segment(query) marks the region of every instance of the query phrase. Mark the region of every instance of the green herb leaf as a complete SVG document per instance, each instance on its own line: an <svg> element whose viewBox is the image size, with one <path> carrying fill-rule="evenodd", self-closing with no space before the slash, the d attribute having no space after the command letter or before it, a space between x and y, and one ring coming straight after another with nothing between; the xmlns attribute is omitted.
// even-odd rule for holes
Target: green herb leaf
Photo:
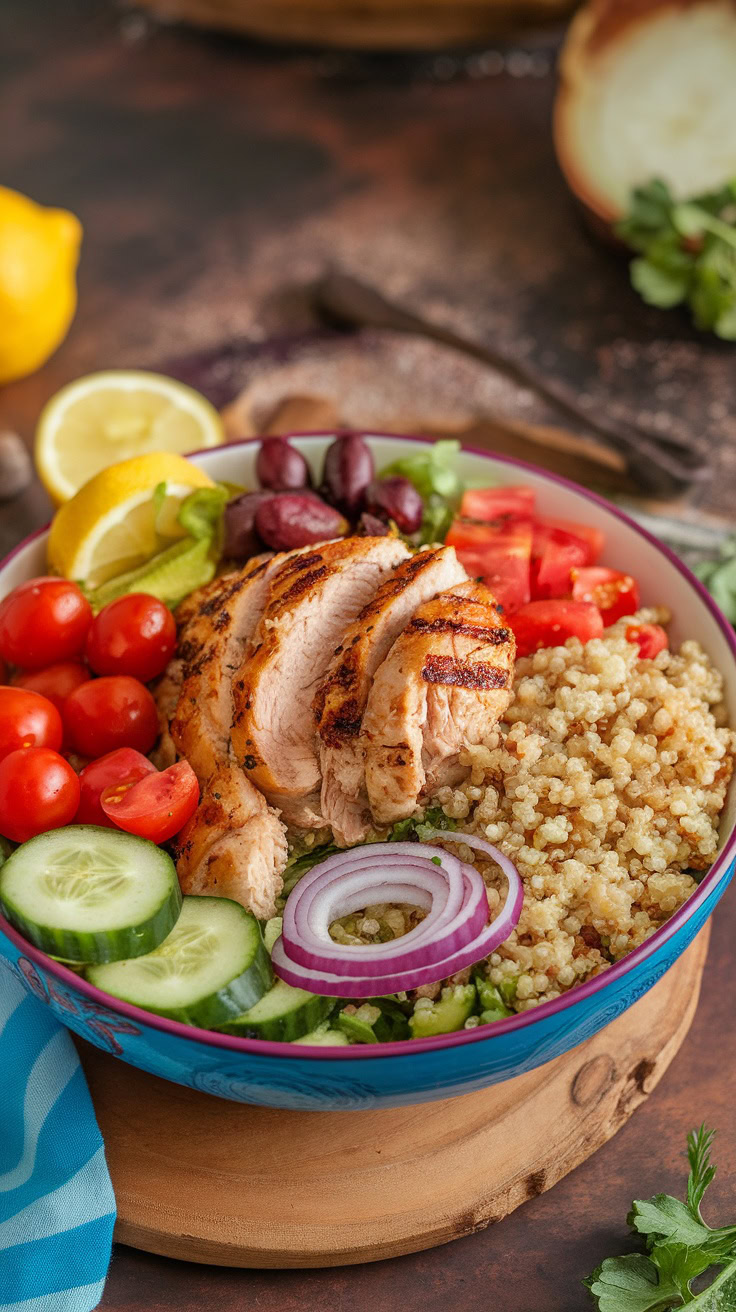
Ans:
<svg viewBox="0 0 736 1312"><path fill-rule="evenodd" d="M686 201L676 201L663 181L655 179L643 187L637 188L631 193L629 213L616 227L616 233L640 256L631 262L631 283L647 303L667 309L687 301L697 328L712 331L725 340L736 340L736 179L730 181L717 191L706 193Z"/></svg>
<svg viewBox="0 0 736 1312"><path fill-rule="evenodd" d="M711 1162L710 1157L715 1131L708 1130L704 1123L697 1130L688 1134L688 1159L690 1167L687 1189L687 1206L695 1221L703 1222L700 1209L705 1192L712 1182L717 1169Z"/></svg>
<svg viewBox="0 0 736 1312"><path fill-rule="evenodd" d="M683 1305L678 1286L672 1282L661 1282L659 1270L649 1257L639 1254L630 1254L620 1257L607 1259L584 1282L592 1295L600 1312L652 1312Z"/></svg>

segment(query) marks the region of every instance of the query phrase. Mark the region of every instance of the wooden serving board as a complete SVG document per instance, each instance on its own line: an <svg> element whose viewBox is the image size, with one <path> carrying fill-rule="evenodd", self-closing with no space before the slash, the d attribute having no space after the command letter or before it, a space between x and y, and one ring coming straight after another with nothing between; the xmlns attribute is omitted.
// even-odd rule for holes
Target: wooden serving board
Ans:
<svg viewBox="0 0 736 1312"><path fill-rule="evenodd" d="M708 925L676 965L627 1012L584 1045L534 1071L484 1091L441 1102L382 1111L294 1112L235 1104L152 1077L78 1041L103 1137L118 1206L116 1240L150 1252L198 1263L265 1268L324 1267L372 1261L426 1249L482 1229L550 1187L610 1139L660 1080L684 1039L696 1010L709 939Z"/></svg>

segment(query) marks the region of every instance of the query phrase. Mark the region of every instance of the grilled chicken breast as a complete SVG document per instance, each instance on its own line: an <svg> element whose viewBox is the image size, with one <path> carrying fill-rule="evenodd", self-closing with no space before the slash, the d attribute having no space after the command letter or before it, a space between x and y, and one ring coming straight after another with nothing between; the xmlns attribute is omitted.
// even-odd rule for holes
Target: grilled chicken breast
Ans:
<svg viewBox="0 0 736 1312"><path fill-rule="evenodd" d="M176 660L181 668L181 685L169 735L177 751L188 760L197 775L202 791L199 807L179 838L177 868L183 892L233 897L262 918L273 915L287 857L285 826L260 792L250 782L231 753L231 727L233 714L232 679L242 660L244 649L257 625L267 595L270 575L285 559L266 556L250 562L245 569L217 581L188 600ZM179 671L174 662L166 673L172 695ZM162 685L161 702L167 696Z"/></svg>
<svg viewBox="0 0 736 1312"><path fill-rule="evenodd" d="M462 748L485 740L511 701L515 653L514 635L504 626L490 590L480 581L468 581L420 606L377 671L368 698L363 724L366 791L375 822L386 825L411 815L420 800L445 784L459 782L465 772L458 759Z"/></svg>
<svg viewBox="0 0 736 1312"><path fill-rule="evenodd" d="M233 688L235 708L232 737L235 753L251 779L289 823L308 828L320 827L324 822L320 810L320 769L312 701L341 637L381 584L409 554L401 540L391 537L353 538L321 544L287 561L272 575L266 607Z"/></svg>
<svg viewBox="0 0 736 1312"><path fill-rule="evenodd" d="M419 606L444 591L467 580L467 575L451 546L423 551L402 561L391 576L387 578L345 632L314 701L322 776L321 811L339 843L347 845L363 840L370 823L364 771L365 750L361 730L363 716L374 675L396 639Z"/></svg>

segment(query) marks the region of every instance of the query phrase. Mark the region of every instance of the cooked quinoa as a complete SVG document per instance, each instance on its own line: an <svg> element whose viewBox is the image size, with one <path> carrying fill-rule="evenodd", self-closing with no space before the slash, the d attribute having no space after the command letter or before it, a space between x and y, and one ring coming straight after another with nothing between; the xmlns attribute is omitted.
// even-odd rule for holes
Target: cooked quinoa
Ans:
<svg viewBox="0 0 736 1312"><path fill-rule="evenodd" d="M718 823L733 765L736 734L725 726L721 676L697 642L685 641L677 654L665 649L654 660L639 660L639 649L624 636L630 616L587 644L571 638L565 646L545 649L517 661L514 701L486 745L467 749L464 760L470 772L463 786L441 789L435 799L460 828L487 838L515 862L524 884L524 904L516 930L482 967L515 1011L527 1010L594 975L641 943L680 907L714 859L718 845ZM417 923L416 909L380 906L356 914L332 926L333 937L342 942L375 942L402 935ZM478 860L478 853L453 844L452 851L477 865L487 883L492 914L499 908L506 884L496 865ZM638 623L668 623L667 611L642 609L635 618ZM417 989L409 999L437 998L439 983ZM472 974L466 970L449 982L462 985Z"/></svg>
<svg viewBox="0 0 736 1312"><path fill-rule="evenodd" d="M684 902L714 859L718 845L718 822L732 770L736 735L725 726L721 676L697 642L685 641L677 654L665 649L654 660L640 660L637 646L625 639L627 620L610 627L601 639L542 650L517 662L515 696L504 721L485 746L468 749L469 779L460 787L439 792L443 809L463 827L488 839L514 860L524 883L524 904L518 926L486 965L492 983L516 980L515 1010L528 1009L600 971L644 941ZM500 903L501 874L491 864L484 869L492 909ZM637 623L666 623L670 616L663 610L638 613Z"/></svg>

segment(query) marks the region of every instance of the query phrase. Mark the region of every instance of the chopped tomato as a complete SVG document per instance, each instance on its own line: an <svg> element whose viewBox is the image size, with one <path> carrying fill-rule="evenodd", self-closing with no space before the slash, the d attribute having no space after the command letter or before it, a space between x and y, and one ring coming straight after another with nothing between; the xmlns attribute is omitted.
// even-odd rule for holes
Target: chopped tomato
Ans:
<svg viewBox="0 0 736 1312"><path fill-rule="evenodd" d="M563 645L569 637L577 637L584 643L602 635L604 626L600 611L593 603L569 600L534 600L509 616L508 623L515 635L518 656L523 656L545 647Z"/></svg>
<svg viewBox="0 0 736 1312"><path fill-rule="evenodd" d="M111 787L104 792L101 799L101 805L107 816L122 830L161 844L173 837L193 815L199 800L199 786L196 775L187 761L182 760L162 771L147 775L138 781Z"/></svg>
<svg viewBox="0 0 736 1312"><path fill-rule="evenodd" d="M545 599L562 598L570 594L572 571L586 564L588 559L588 546L584 541L562 529L551 527L538 527L535 523L532 549L531 578L531 595L533 599Z"/></svg>
<svg viewBox="0 0 736 1312"><path fill-rule="evenodd" d="M59 578L41 577L20 585L0 602L0 656L6 661L25 669L39 669L51 664L76 658L81 654L92 619L91 606L75 583Z"/></svg>
<svg viewBox="0 0 736 1312"><path fill-rule="evenodd" d="M586 546L586 559L580 563L587 566L596 564L604 549L605 539L603 532L592 525L569 520L543 516L535 516L535 552L538 544L542 546L542 538L545 531L555 530L566 534L581 541Z"/></svg>
<svg viewBox="0 0 736 1312"><path fill-rule="evenodd" d="M506 517L490 523L461 519L455 520L446 539L447 545L454 546L459 559L471 577L482 577L505 612L513 611L530 599L530 565L532 541L532 526L529 520L523 521Z"/></svg>
<svg viewBox="0 0 736 1312"><path fill-rule="evenodd" d="M67 697L81 684L88 681L91 677L89 669L84 665L78 662L69 661L56 663L45 668L15 675L13 679L13 685L32 690L42 695L52 702L60 712Z"/></svg>
<svg viewBox="0 0 736 1312"><path fill-rule="evenodd" d="M95 758L121 747L131 747L145 754L152 748L158 734L158 717L155 702L145 685L133 677L119 675L91 680L79 686L67 699L64 705L64 724L69 736L72 748L80 754Z"/></svg>
<svg viewBox="0 0 736 1312"><path fill-rule="evenodd" d="M638 585L632 576L604 567L596 566L573 570L572 579L572 597L576 600L593 602L600 610L606 627L612 624L621 617L634 614L640 605L640 593Z"/></svg>
<svg viewBox="0 0 736 1312"><path fill-rule="evenodd" d="M32 747L47 747L56 752L62 745L62 719L55 705L48 699L33 691L3 685L0 689L0 759L19 749L28 749Z"/></svg>
<svg viewBox="0 0 736 1312"><path fill-rule="evenodd" d="M29 747L12 752L0 761L0 833L14 842L22 843L40 833L69 824L75 815L79 801L80 785L74 770L57 752L45 747Z"/></svg>
<svg viewBox="0 0 736 1312"><path fill-rule="evenodd" d="M652 659L668 646L668 636L664 628L657 624L634 624L626 627L626 638L629 642L636 643L640 650L640 659Z"/></svg>
<svg viewBox="0 0 736 1312"><path fill-rule="evenodd" d="M521 519L530 519L534 514L536 492L530 487L521 485L480 489L471 489L465 492L460 506L460 517L485 521L493 521L505 516L510 516Z"/></svg>
<svg viewBox="0 0 736 1312"><path fill-rule="evenodd" d="M109 819L101 804L101 795L112 787L136 782L151 773L156 773L156 768L148 758L134 749L125 747L112 751L87 764L79 774L80 790L80 801L74 823L115 827L113 821Z"/></svg>
<svg viewBox="0 0 736 1312"><path fill-rule="evenodd" d="M135 593L123 596L105 606L94 619L87 636L86 655L92 669L99 675L129 675L147 683L162 673L176 648L176 625L173 614L163 603L148 594Z"/></svg>

